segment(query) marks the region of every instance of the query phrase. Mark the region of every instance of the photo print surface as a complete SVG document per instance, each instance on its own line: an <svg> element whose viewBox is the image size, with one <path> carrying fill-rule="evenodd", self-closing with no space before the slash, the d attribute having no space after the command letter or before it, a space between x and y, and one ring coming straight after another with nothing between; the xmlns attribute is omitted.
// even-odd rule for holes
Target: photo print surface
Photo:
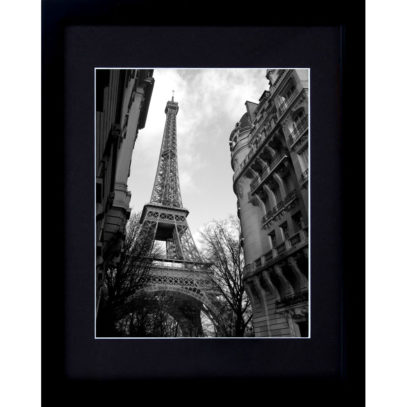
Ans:
<svg viewBox="0 0 407 407"><path fill-rule="evenodd" d="M95 68L95 338L248 338L310 338L309 196L310 70L303 68L229 68L225 69L115 68Z"/></svg>

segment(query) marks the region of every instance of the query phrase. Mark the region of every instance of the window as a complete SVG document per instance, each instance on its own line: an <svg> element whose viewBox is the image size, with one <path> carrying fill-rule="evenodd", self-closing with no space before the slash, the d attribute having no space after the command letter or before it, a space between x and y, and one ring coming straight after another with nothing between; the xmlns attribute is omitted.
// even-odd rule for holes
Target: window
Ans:
<svg viewBox="0 0 407 407"><path fill-rule="evenodd" d="M304 170L307 168L308 168L308 148L306 148L299 154L301 161L303 171Z"/></svg>
<svg viewBox="0 0 407 407"><path fill-rule="evenodd" d="M296 85L292 84L291 85L286 93L286 99L289 99L293 94L295 90L295 86Z"/></svg>
<svg viewBox="0 0 407 407"><path fill-rule="evenodd" d="M97 178L96 183L96 202L98 203L102 203L102 187L103 179L99 178Z"/></svg>
<svg viewBox="0 0 407 407"><path fill-rule="evenodd" d="M281 224L280 227L281 232L282 236L282 240L285 241L288 237L288 227L287 222L285 222Z"/></svg>
<svg viewBox="0 0 407 407"><path fill-rule="evenodd" d="M302 108L293 118L293 123L294 129L297 129L298 125L300 125L300 124L302 120L305 115L304 111Z"/></svg>
<svg viewBox="0 0 407 407"><path fill-rule="evenodd" d="M302 215L300 211L299 211L293 215L292 218L295 229L297 231L301 230L304 226L304 220Z"/></svg>
<svg viewBox="0 0 407 407"><path fill-rule="evenodd" d="M274 230L269 234L269 236L272 248L275 248L277 244L276 238L276 234Z"/></svg>

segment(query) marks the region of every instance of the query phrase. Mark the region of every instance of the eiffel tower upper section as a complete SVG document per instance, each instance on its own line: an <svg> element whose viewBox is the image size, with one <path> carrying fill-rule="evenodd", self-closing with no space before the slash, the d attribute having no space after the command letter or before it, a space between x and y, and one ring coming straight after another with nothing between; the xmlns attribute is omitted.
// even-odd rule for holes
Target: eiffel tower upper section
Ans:
<svg viewBox="0 0 407 407"><path fill-rule="evenodd" d="M166 119L163 138L160 153L158 165L153 189L150 201L151 204L157 204L169 207L182 208L182 202L180 190L178 170L177 147L177 140L176 117L179 110L178 103L174 101L174 96L172 96L172 100L168 101L165 109Z"/></svg>
<svg viewBox="0 0 407 407"><path fill-rule="evenodd" d="M186 219L189 212L182 204L178 171L176 118L179 108L173 97L167 102L165 110L166 118L165 126L156 175L150 202L144 206L140 221L142 225L138 238L147 251L151 251L155 241L162 241L166 243L166 255L164 259L179 262L187 262L206 266L195 244Z"/></svg>

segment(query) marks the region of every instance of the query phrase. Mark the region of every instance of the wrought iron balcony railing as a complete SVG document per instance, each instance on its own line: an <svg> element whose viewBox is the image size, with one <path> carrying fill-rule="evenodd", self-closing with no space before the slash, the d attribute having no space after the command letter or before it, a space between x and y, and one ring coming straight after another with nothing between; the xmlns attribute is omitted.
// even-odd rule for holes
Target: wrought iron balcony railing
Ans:
<svg viewBox="0 0 407 407"><path fill-rule="evenodd" d="M244 273L245 275L253 273L259 268L266 265L268 263L278 260L278 258L287 254L297 246L301 244L306 244L308 240L308 227L305 227L294 234L277 246L269 251L264 255L260 257L253 262L248 264L244 267Z"/></svg>
<svg viewBox="0 0 407 407"><path fill-rule="evenodd" d="M298 191L294 190L290 192L286 195L285 201L284 199L285 204L287 204L291 202L291 201L297 197L297 192Z"/></svg>
<svg viewBox="0 0 407 407"><path fill-rule="evenodd" d="M269 211L263 217L263 223L265 223L271 219L287 205L291 202L297 197L297 193L296 190L292 190L294 191L289 192L285 198L285 199L279 202Z"/></svg>
<svg viewBox="0 0 407 407"><path fill-rule="evenodd" d="M262 183L278 166L282 161L283 159L287 157L287 156L284 151L275 155L269 167L264 170L260 177L256 178L250 185L251 189L251 193L253 193L260 183Z"/></svg>
<svg viewBox="0 0 407 407"><path fill-rule="evenodd" d="M268 263L276 260L280 257L283 256L300 245L306 244L308 240L308 227L304 227L304 228L295 233L277 246L269 251L268 252L251 263L246 265L244 268L244 273L247 274L253 273L257 269L264 266Z"/></svg>

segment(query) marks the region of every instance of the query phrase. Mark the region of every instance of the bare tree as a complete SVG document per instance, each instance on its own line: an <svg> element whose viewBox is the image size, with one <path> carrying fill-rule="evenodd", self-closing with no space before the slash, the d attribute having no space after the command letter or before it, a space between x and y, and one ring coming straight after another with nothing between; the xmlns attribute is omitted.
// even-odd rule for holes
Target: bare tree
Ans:
<svg viewBox="0 0 407 407"><path fill-rule="evenodd" d="M97 317L97 326L98 336L115 336L120 335L116 327L117 322L125 315L129 313L134 305L135 293L143 288L147 282L148 278L148 273L152 265L152 258L160 253L151 252L151 242L143 239L138 239L141 228L139 221L141 215L135 214L130 217L126 227L126 234L122 246L121 254L117 260L110 259L106 270L104 283L105 287L103 299Z"/></svg>
<svg viewBox="0 0 407 407"><path fill-rule="evenodd" d="M221 221L217 220L210 223L206 226L201 234L204 244L204 253L208 260L213 263L212 267L214 271L215 282L222 296L220 307L223 314L223 319L230 322L224 328L224 334L230 336L244 336L249 334L249 330L252 317L251 306L247 295L244 290L243 275L244 260L242 247L240 243L240 224L237 218L231 216L227 219Z"/></svg>
<svg viewBox="0 0 407 407"><path fill-rule="evenodd" d="M168 301L166 293L159 292L160 293L142 293L136 298L134 310L125 316L118 324L118 328L122 336L139 337L177 337L182 336L181 330L178 323L169 313L166 305Z"/></svg>

